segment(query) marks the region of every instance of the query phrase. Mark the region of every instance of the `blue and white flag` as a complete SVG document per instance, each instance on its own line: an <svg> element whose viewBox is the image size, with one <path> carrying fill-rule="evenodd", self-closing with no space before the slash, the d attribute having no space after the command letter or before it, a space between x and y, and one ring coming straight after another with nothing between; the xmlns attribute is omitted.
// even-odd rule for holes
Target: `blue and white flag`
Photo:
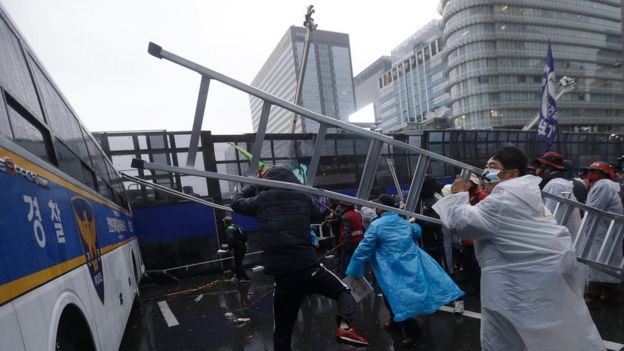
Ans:
<svg viewBox="0 0 624 351"><path fill-rule="evenodd" d="M558 133L558 123L556 101L556 83L553 58L550 43L548 46L546 61L545 65L542 84L541 105L539 117L539 122L537 131L539 139L544 141L546 145L546 151L550 150L554 140Z"/></svg>

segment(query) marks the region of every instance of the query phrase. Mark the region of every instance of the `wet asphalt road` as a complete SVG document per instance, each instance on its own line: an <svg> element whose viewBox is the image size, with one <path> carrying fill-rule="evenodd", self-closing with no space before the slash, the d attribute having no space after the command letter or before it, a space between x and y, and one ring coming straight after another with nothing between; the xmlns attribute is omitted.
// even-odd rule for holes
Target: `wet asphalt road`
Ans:
<svg viewBox="0 0 624 351"><path fill-rule="evenodd" d="M232 273L210 275L183 279L178 284L162 285L151 284L141 287L141 304L135 304L120 350L125 351L178 350L193 351L197 350L238 351L272 350L272 278L261 272L248 271L252 280L250 284L238 284L228 280ZM432 315L419 318L418 322L421 329L417 345L409 349L414 350L451 351L479 350L479 314L467 312L463 317L443 310ZM336 306L333 301L321 296L310 296L303 302L293 334L293 350L305 351L332 350L359 350L354 347L335 343L335 318ZM381 325L390 318L381 296L371 294L359 304L355 326L359 333L368 339L370 347L362 350L384 351L407 349L401 345L401 333L385 331ZM618 350L624 345L624 305L603 305L590 311L603 339L612 342L610 349ZM460 285L466 291L465 306L467 311L479 312L480 308L477 295L468 286ZM182 294L178 292L205 286L210 285L199 290ZM243 319L236 322L236 318L250 318L247 323ZM234 314L228 319L227 312ZM171 313L163 312L168 307Z"/></svg>

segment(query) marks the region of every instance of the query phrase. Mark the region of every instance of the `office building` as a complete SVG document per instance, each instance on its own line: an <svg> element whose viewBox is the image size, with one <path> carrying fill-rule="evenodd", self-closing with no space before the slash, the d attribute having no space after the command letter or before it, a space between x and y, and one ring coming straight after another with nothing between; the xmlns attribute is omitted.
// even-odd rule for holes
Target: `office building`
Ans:
<svg viewBox="0 0 624 351"><path fill-rule="evenodd" d="M491 0L442 0L439 7L443 16L445 47L444 55L447 59L451 108L455 126L461 128L520 128L532 119L539 110L543 72L548 44L551 43L557 81L564 76L576 79L576 89L562 96L557 102L559 123L562 130L590 131L618 131L624 129L624 89L622 61L622 6L620 0L581 1L565 0L506 2Z"/></svg>
<svg viewBox="0 0 624 351"><path fill-rule="evenodd" d="M382 132L387 133L407 132L414 130L422 129L436 118L444 118L447 114L448 94L445 89L447 79L444 75L446 64L441 53L443 49L442 34L442 28L439 21L435 20L430 22L407 39L393 50L390 57L382 57L355 77L358 106L363 105L367 102L373 102L375 107L375 119ZM371 76L375 73L375 94L373 95L370 87Z"/></svg>
<svg viewBox="0 0 624 351"><path fill-rule="evenodd" d="M344 121L355 111L355 100L349 38L348 34L317 30L313 32L303 86L301 98L302 106L307 109ZM292 26L287 31L252 82L253 86L290 102L294 102L305 38L305 28ZM274 107L271 112L268 125L267 132L272 133L291 133L293 113L283 109ZM257 131L263 102L252 97L250 101L253 126ZM318 123L308 120L301 121L301 117L294 132L316 132L318 128Z"/></svg>
<svg viewBox="0 0 624 351"><path fill-rule="evenodd" d="M357 75L354 79L356 102L356 110L359 111L368 105L373 104L375 118L375 122L378 123L379 109L378 101L380 94L379 78L382 77L385 72L391 70L392 66L392 60L390 56L382 56Z"/></svg>

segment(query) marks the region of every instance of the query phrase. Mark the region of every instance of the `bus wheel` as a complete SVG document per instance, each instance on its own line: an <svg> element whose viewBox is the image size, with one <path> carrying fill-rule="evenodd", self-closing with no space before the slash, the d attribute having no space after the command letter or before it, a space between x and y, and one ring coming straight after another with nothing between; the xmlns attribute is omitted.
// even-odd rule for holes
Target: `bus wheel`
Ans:
<svg viewBox="0 0 624 351"><path fill-rule="evenodd" d="M90 329L83 314L77 306L73 305L68 305L62 313L57 332L56 343L55 347L56 351L96 351Z"/></svg>

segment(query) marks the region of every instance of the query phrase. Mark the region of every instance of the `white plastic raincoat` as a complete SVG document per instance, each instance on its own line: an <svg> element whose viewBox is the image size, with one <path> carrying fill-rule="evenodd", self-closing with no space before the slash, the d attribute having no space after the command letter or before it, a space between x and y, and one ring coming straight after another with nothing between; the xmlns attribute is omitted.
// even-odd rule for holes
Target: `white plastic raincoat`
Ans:
<svg viewBox="0 0 624 351"><path fill-rule="evenodd" d="M620 189L619 184L608 179L601 179L592 185L588 194L586 205L605 211L617 214L623 214L623 207L618 193ZM609 220L602 220L597 224L596 233L601 235L596 235L593 242L589 257L595 257L598 253L601 246L604 240L604 236L608 230ZM589 268L588 280L595 282L620 283L620 280L596 269ZM615 251L616 253L614 258L615 262L621 262L622 258L622 248L618 247ZM614 242L613 245L622 245L621 241L617 243Z"/></svg>
<svg viewBox="0 0 624 351"><path fill-rule="evenodd" d="M551 216L547 216L539 188L540 178L528 175L499 183L489 196L474 206L470 206L467 192L456 194L443 198L433 206L443 223L463 237L475 239L475 253L482 269L481 282L481 304L482 308L481 345L484 351L538 350L543 351L568 350L605 350L604 344L592 320L583 298L579 293L578 266L568 230L564 227L556 224Z"/></svg>
<svg viewBox="0 0 624 351"><path fill-rule="evenodd" d="M577 200L573 193L573 181L562 178L555 178L551 180L544 186L543 191L555 195L567 198L576 202ZM577 234L578 234L582 219L580 209L572 207L566 222L562 224L568 228L573 242ZM582 264L577 264L578 268L577 275L579 282L577 291L580 295L584 294L587 278L587 273L588 267ZM557 206L558 202L549 198L544 198L544 203L546 208L550 213L554 213L554 211ZM564 213L564 208L559 208L557 215L555 218L559 223L560 216ZM559 206L567 206L562 204Z"/></svg>
<svg viewBox="0 0 624 351"><path fill-rule="evenodd" d="M573 193L573 183L571 180L567 180L563 178L554 178L547 183L543 189L544 192L555 195L568 198L576 202L577 200ZM573 241L577 233L581 223L581 217L580 210L576 208L572 208L567 221L564 225L568 228L572 236ZM545 207L553 214L558 202L549 198L544 198ZM560 207L559 213L563 212ZM565 195L569 194L569 198Z"/></svg>

